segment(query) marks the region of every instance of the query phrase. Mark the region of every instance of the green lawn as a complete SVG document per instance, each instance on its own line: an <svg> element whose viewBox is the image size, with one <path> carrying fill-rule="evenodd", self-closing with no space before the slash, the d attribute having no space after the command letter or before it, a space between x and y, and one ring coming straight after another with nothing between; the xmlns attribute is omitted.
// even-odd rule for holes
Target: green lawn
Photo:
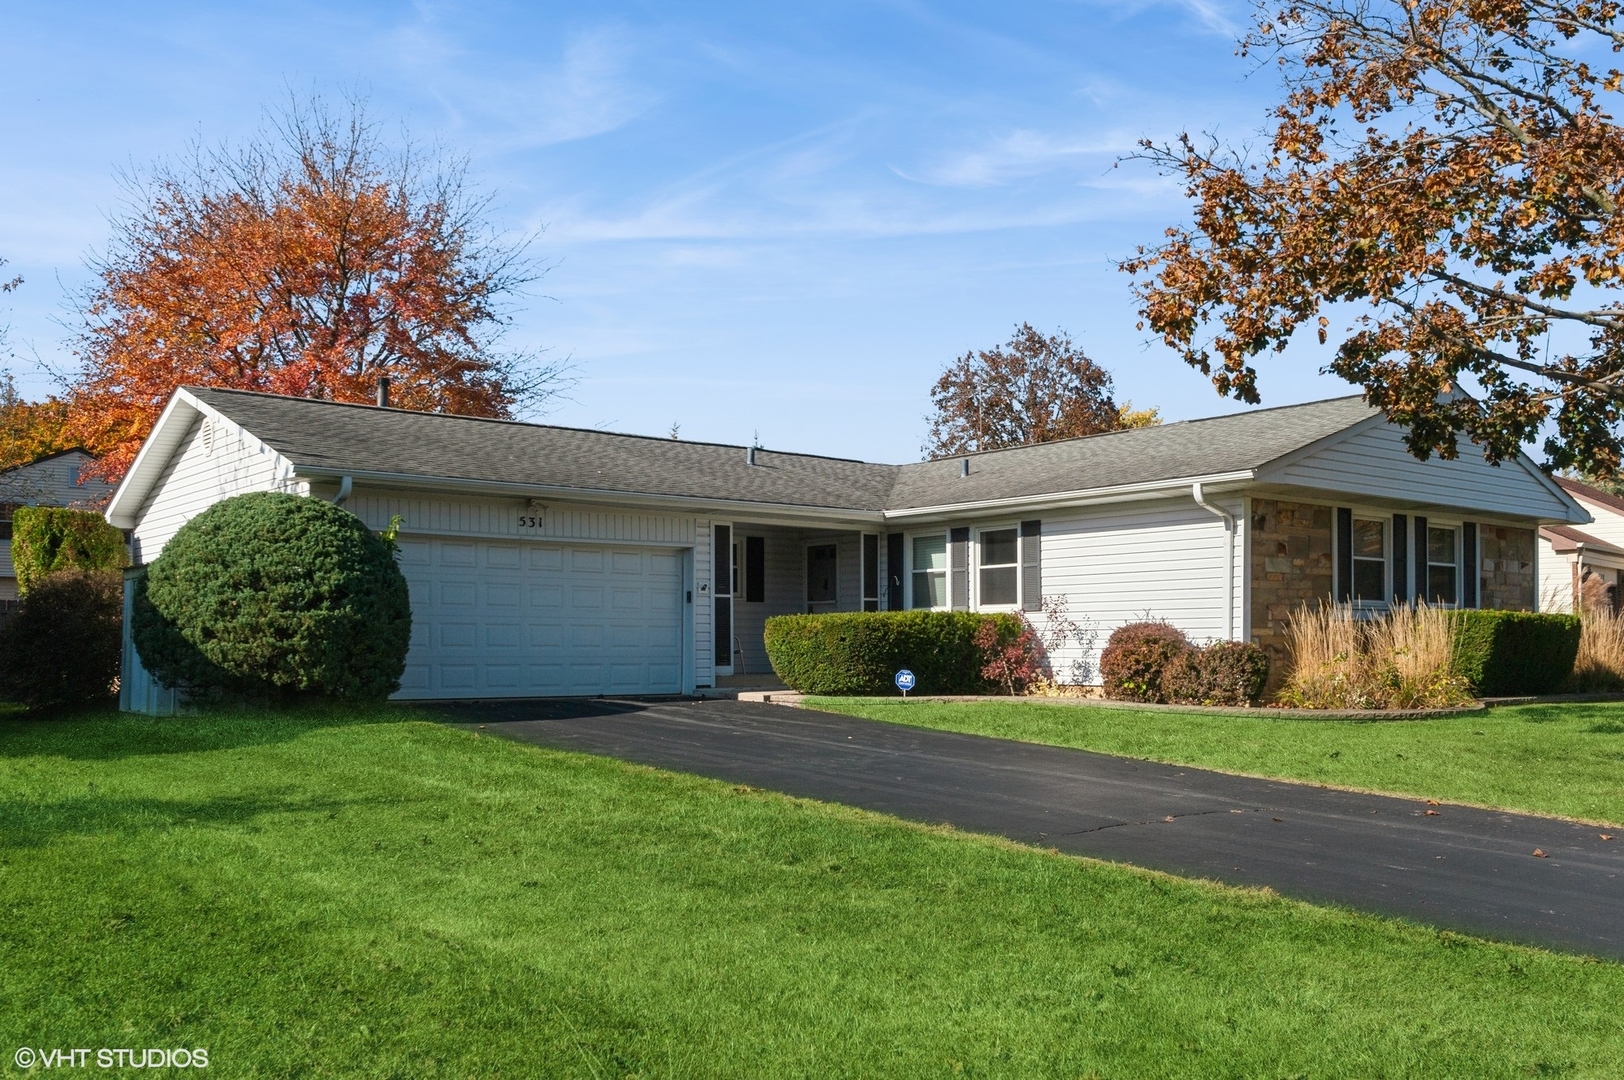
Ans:
<svg viewBox="0 0 1624 1080"><path fill-rule="evenodd" d="M545 752L384 711L322 718L0 720L0 1053L27 1047L208 1047L211 1076L959 1076L1615 1076L1624 1045L1617 1019L1624 966L1519 948L902 823L885 817L577 755Z"/></svg>
<svg viewBox="0 0 1624 1080"><path fill-rule="evenodd" d="M1116 755L1367 790L1391 792L1612 823L1624 823L1624 703L1574 704L1499 708L1457 717L1409 721L1361 722L1104 708L1025 701L963 703L854 698L814 698L810 706L889 722L1093 750Z"/></svg>

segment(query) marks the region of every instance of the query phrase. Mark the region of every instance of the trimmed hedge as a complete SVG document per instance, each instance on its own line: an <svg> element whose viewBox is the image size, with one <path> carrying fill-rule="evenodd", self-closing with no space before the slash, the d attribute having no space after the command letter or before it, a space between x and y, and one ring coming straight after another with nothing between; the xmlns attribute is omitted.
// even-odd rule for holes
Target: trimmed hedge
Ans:
<svg viewBox="0 0 1624 1080"><path fill-rule="evenodd" d="M111 702L121 666L123 599L123 575L116 571L59 570L36 579L0 635L0 687L8 697L35 711Z"/></svg>
<svg viewBox="0 0 1624 1080"><path fill-rule="evenodd" d="M932 611L905 611L776 616L767 619L764 635L767 652L775 673L788 687L804 693L836 695L897 694L893 676L902 667L914 671L917 680L914 692L929 694L977 694L997 692L996 684L982 674L987 658L975 639L984 623L996 625L1000 642L1014 641L1022 630L1021 620L1014 615Z"/></svg>
<svg viewBox="0 0 1624 1080"><path fill-rule="evenodd" d="M128 563L125 537L98 513L61 507L19 507L14 511L11 553L20 595L24 594L46 575L60 570L109 571L122 570Z"/></svg>
<svg viewBox="0 0 1624 1080"><path fill-rule="evenodd" d="M398 689L408 647L411 613L407 584L395 561L394 543L371 532L358 518L325 500L261 491L217 502L181 527L137 583L133 600L133 637L145 668L166 685L252 698L310 694L346 699L378 700Z"/></svg>
<svg viewBox="0 0 1624 1080"><path fill-rule="evenodd" d="M1556 693L1572 673L1580 642L1581 621L1576 615L1494 610L1460 610L1451 614L1457 623L1456 672L1470 682L1477 695L1490 697Z"/></svg>

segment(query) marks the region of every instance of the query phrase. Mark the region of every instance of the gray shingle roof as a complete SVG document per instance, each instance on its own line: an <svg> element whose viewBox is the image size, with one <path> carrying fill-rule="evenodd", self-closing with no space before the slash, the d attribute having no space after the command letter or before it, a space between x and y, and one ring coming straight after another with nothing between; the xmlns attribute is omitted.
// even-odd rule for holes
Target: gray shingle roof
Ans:
<svg viewBox="0 0 1624 1080"><path fill-rule="evenodd" d="M971 455L971 475L962 477L958 458L896 466L760 449L755 467L747 463L745 447L606 433L602 431L406 411L227 390L188 388L190 392L301 467L325 473L378 473L408 476L867 511L904 509L1068 492L1242 471L1260 466L1376 415L1356 396Z"/></svg>

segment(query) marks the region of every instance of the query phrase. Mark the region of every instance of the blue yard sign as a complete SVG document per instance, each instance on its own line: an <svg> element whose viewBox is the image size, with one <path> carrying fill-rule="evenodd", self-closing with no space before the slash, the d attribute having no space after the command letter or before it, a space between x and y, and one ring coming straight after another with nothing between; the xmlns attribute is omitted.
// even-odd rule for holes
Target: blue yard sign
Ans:
<svg viewBox="0 0 1624 1080"><path fill-rule="evenodd" d="M895 676L895 683L904 696L916 685L916 678L913 672L907 669L900 669Z"/></svg>

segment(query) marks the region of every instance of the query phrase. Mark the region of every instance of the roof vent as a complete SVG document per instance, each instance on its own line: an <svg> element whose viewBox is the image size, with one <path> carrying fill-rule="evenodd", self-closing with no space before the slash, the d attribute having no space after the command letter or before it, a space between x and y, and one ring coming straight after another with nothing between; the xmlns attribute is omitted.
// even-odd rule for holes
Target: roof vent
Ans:
<svg viewBox="0 0 1624 1080"><path fill-rule="evenodd" d="M390 404L389 396L390 384L390 378L386 373L378 376L376 384L376 403L378 407L387 408Z"/></svg>
<svg viewBox="0 0 1624 1080"><path fill-rule="evenodd" d="M747 465L754 466L757 464L756 455L757 448L753 445L747 448Z"/></svg>
<svg viewBox="0 0 1624 1080"><path fill-rule="evenodd" d="M970 474L970 462L968 457L961 459L960 477L968 477Z"/></svg>

